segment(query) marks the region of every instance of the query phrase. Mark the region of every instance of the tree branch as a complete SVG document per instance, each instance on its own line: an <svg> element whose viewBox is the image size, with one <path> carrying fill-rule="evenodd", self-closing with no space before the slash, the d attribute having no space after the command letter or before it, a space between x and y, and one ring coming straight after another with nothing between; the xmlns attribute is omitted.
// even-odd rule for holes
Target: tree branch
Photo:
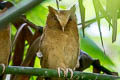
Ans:
<svg viewBox="0 0 120 80"><path fill-rule="evenodd" d="M41 3L46 0L24 0L22 1L18 4L15 6L11 8L1 15L0 16L0 29L5 28L5 24L6 24L12 21L15 21L16 17L17 18L22 14L29 10L33 7L34 7L40 3Z"/></svg>
<svg viewBox="0 0 120 80"><path fill-rule="evenodd" d="M43 77L58 77L58 75L57 70L50 69L40 68L25 67L13 66L10 66L6 67L6 68L4 73L7 74L11 74L26 75L40 76ZM120 77L108 75L102 74L90 73L84 72L74 71L73 79L76 80L76 79L79 80L79 79L82 80L88 79L95 80L113 80L120 79ZM61 72L61 78L64 77L62 70ZM67 78L70 78L70 73L69 71ZM2 67L0 67L0 73L2 73Z"/></svg>

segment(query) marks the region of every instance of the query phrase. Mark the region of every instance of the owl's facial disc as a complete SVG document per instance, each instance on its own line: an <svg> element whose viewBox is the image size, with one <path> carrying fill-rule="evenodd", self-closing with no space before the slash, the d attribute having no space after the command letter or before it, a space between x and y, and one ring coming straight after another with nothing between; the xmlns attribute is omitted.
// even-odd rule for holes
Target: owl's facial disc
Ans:
<svg viewBox="0 0 120 80"><path fill-rule="evenodd" d="M64 32L65 27L68 22L70 15L71 14L65 13L64 15L60 13L59 13L57 14L56 15L56 16L61 26L62 31Z"/></svg>

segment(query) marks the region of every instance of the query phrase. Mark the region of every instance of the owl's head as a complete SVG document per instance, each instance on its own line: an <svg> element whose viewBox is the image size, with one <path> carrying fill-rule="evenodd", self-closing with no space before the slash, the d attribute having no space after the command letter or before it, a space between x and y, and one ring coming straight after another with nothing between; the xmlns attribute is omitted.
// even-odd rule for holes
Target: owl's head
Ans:
<svg viewBox="0 0 120 80"><path fill-rule="evenodd" d="M75 9L76 9L74 5L70 10L59 10L59 11L49 6L48 8L49 10L49 15L48 16L49 22L52 22L50 24L53 26L56 26L58 24L60 25L59 27L64 33L64 30L67 24L71 19L74 14L75 16ZM54 25L54 24L55 24L56 25ZM56 24L56 23L57 23L57 24Z"/></svg>

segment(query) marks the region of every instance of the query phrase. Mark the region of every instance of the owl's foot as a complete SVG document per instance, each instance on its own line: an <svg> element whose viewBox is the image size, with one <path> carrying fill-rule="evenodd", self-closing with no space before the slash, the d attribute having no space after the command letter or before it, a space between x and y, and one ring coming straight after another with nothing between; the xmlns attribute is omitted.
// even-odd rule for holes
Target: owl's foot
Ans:
<svg viewBox="0 0 120 80"><path fill-rule="evenodd" d="M60 76L60 68L58 66L57 70L59 78Z"/></svg>
<svg viewBox="0 0 120 80"><path fill-rule="evenodd" d="M61 69L64 73L64 77L67 77L69 70L71 74L71 76L70 78L74 77L73 76L73 70L69 68L63 69L65 68L58 68L57 71L58 69L58 74L60 78L60 71Z"/></svg>
<svg viewBox="0 0 120 80"><path fill-rule="evenodd" d="M3 68L2 73L3 74L5 70L5 64L0 64L1 67Z"/></svg>
<svg viewBox="0 0 120 80"><path fill-rule="evenodd" d="M70 71L71 75L70 79L72 79L73 75L73 70L69 68L68 67L68 71Z"/></svg>

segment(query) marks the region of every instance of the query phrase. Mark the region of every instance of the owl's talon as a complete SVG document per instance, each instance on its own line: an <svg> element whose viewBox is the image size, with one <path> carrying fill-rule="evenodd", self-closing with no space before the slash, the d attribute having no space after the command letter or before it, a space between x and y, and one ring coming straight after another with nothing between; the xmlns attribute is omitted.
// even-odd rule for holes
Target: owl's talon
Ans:
<svg viewBox="0 0 120 80"><path fill-rule="evenodd" d="M65 76L66 76L67 78L68 74L69 69L67 67Z"/></svg>
<svg viewBox="0 0 120 80"><path fill-rule="evenodd" d="M60 69L64 72L64 77L66 77L67 73L67 71L63 68Z"/></svg>
<svg viewBox="0 0 120 80"><path fill-rule="evenodd" d="M73 75L73 70L69 68L68 70L71 72L71 76L70 79L72 79Z"/></svg>
<svg viewBox="0 0 120 80"><path fill-rule="evenodd" d="M60 68L57 69L58 73L59 78L60 76Z"/></svg>
<svg viewBox="0 0 120 80"><path fill-rule="evenodd" d="M71 75L70 79L72 79L73 75L73 70L69 68L68 69L67 67L65 72L63 69L65 77L69 76L68 75L68 71L69 73L70 71Z"/></svg>
<svg viewBox="0 0 120 80"><path fill-rule="evenodd" d="M59 77L60 77L60 71L62 70L64 74L64 77L67 77L68 69L65 70L64 68L59 68L58 66L58 69L57 69Z"/></svg>
<svg viewBox="0 0 120 80"><path fill-rule="evenodd" d="M0 64L1 67L3 68L2 73L3 74L5 70L5 64Z"/></svg>
<svg viewBox="0 0 120 80"><path fill-rule="evenodd" d="M64 73L64 77L67 77L68 75L69 70L71 74L70 80L71 78L72 80L73 74L73 70L69 68L63 69L65 68L59 68L57 69L58 73L58 74L60 78L60 71L62 70Z"/></svg>

